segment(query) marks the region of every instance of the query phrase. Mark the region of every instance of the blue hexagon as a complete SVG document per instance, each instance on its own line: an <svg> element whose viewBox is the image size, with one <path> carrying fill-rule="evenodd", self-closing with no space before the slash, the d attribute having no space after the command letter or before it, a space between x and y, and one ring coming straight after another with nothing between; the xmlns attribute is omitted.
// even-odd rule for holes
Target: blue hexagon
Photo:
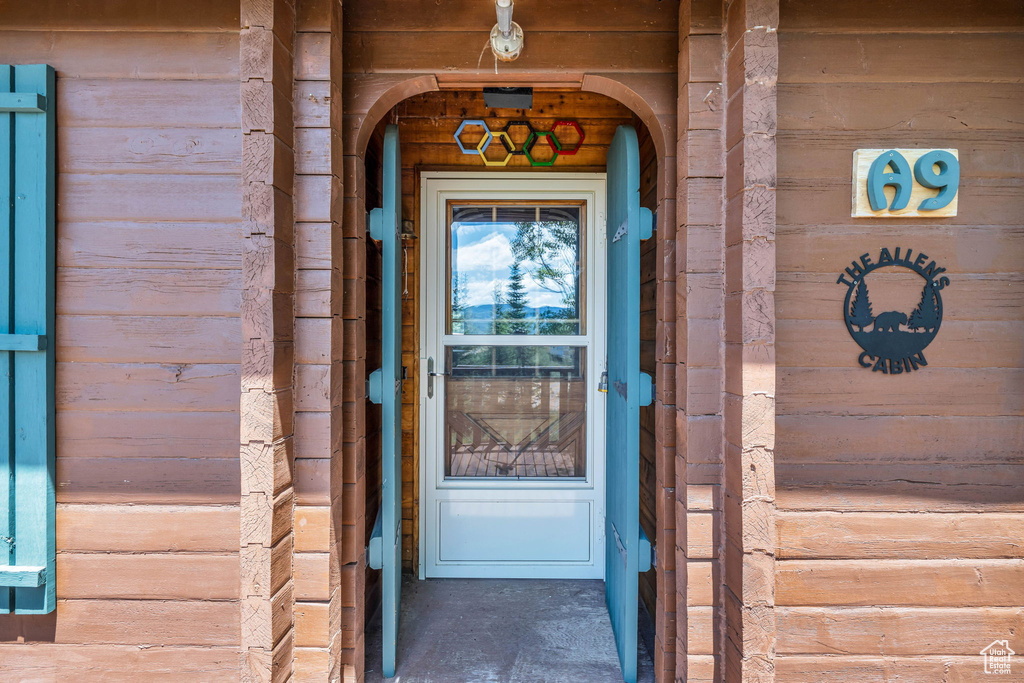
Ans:
<svg viewBox="0 0 1024 683"><path fill-rule="evenodd" d="M454 137L462 153L468 155L476 155L480 154L486 150L493 138L492 134L484 120L471 120L467 119L462 121L454 135ZM479 148L476 144L472 145L468 148L462 143L460 136L464 129L469 125L480 126L484 131L484 141Z"/></svg>

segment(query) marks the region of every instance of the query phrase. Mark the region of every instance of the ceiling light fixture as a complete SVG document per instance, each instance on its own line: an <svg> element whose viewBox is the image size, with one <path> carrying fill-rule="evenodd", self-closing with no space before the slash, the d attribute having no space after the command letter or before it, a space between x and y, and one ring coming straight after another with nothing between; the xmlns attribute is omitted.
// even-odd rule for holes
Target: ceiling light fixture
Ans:
<svg viewBox="0 0 1024 683"><path fill-rule="evenodd" d="M513 0L495 0L497 22L490 32L490 42L492 51L498 60L509 62L515 60L520 54L524 45L523 30L519 25L512 21L513 5Z"/></svg>

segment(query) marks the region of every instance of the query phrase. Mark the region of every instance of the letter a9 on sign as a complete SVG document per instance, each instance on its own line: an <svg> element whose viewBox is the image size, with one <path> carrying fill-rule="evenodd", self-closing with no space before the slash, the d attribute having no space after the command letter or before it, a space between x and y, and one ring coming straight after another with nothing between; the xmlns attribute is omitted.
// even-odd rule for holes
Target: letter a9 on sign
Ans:
<svg viewBox="0 0 1024 683"><path fill-rule="evenodd" d="M852 217L948 217L957 215L960 172L958 149L859 149L854 152L853 167Z"/></svg>

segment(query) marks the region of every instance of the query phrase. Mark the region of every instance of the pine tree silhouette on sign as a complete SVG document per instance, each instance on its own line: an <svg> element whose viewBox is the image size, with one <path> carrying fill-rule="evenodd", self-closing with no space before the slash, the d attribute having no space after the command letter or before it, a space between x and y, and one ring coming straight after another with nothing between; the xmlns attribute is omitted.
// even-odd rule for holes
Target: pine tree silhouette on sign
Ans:
<svg viewBox="0 0 1024 683"><path fill-rule="evenodd" d="M867 289L866 282L862 280L857 288L848 319L850 324L858 326L860 332L864 332L864 327L868 325L873 321L873 317Z"/></svg>
<svg viewBox="0 0 1024 683"><path fill-rule="evenodd" d="M939 305L935 298L935 292L932 288L932 283L925 284L925 290L921 296L921 323L923 328L929 332L934 332L939 325Z"/></svg>
<svg viewBox="0 0 1024 683"><path fill-rule="evenodd" d="M922 293L922 300L912 313L908 322L908 327L913 330L923 329L927 332L935 331L939 323L939 315L938 306L932 286L930 281L925 284Z"/></svg>

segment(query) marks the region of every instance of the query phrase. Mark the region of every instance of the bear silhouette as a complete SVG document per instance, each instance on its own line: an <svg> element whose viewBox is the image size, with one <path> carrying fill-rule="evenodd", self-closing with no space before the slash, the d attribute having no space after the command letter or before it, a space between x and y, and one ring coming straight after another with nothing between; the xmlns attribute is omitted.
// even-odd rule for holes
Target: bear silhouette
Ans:
<svg viewBox="0 0 1024 683"><path fill-rule="evenodd" d="M900 325L906 325L908 321L907 317L904 313L896 311L880 313L874 320L873 332L883 331L898 332Z"/></svg>

